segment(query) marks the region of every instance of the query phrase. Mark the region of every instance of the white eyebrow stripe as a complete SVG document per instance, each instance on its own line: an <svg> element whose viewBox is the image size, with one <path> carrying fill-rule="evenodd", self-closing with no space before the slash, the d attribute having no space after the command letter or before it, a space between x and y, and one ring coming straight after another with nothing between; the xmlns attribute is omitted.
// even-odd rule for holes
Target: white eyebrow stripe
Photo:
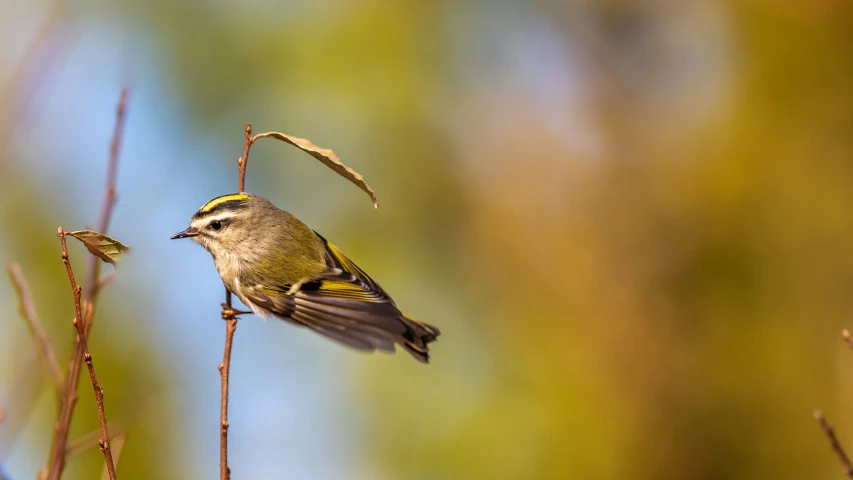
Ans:
<svg viewBox="0 0 853 480"><path fill-rule="evenodd" d="M207 225L214 221L221 221L229 219L237 216L238 212L229 211L225 211L214 215L207 216L197 220L193 222L201 225Z"/></svg>

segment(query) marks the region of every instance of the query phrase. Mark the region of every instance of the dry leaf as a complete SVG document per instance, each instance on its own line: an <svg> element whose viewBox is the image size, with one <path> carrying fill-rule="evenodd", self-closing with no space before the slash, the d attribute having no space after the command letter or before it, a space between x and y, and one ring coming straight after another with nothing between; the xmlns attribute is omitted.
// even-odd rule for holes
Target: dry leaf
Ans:
<svg viewBox="0 0 853 480"><path fill-rule="evenodd" d="M81 241L91 253L104 261L115 265L118 258L121 254L129 249L129 247L110 237L91 230L83 230L81 231L68 232L67 234Z"/></svg>
<svg viewBox="0 0 853 480"><path fill-rule="evenodd" d="M352 169L343 164L337 156L332 150L316 146L311 141L278 132L267 132L256 135L255 138L264 138L268 137L278 139L297 147L314 157L339 174L353 183L369 195L373 201L374 207L379 208L374 191L367 185L362 176Z"/></svg>

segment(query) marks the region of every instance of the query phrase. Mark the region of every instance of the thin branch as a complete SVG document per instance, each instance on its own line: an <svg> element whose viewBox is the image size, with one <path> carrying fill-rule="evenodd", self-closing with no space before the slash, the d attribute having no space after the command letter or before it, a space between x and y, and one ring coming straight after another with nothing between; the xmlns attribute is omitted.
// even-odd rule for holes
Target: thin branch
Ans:
<svg viewBox="0 0 853 480"><path fill-rule="evenodd" d="M54 352L46 333L42 326L34 306L29 287L18 265L14 263L8 267L7 271L16 291L19 302L19 312L25 321L34 340L39 354L50 375L57 393L61 396L65 388L65 381Z"/></svg>
<svg viewBox="0 0 853 480"><path fill-rule="evenodd" d="M79 363L75 352L70 365L60 411L59 417L54 427L55 433L50 455L50 461L47 468L48 474L45 478L51 480L59 480L65 467L66 451L69 432L74 409L78 398L78 381L83 355L81 354ZM93 312L91 308L87 308L84 317L83 325L88 325ZM81 345L80 336L77 334L75 347Z"/></svg>
<svg viewBox="0 0 853 480"><path fill-rule="evenodd" d="M105 458L107 468L110 473L110 479L115 480L115 472L110 448L108 428L104 410L103 391L98 382L93 364L93 360L88 348L81 303L81 288L75 281L67 250L66 237L63 230L60 226L57 233L62 247L62 258L65 265L74 298L76 315L74 323L78 333L94 392L102 434L100 446Z"/></svg>
<svg viewBox="0 0 853 480"><path fill-rule="evenodd" d="M95 231L106 235L117 198L116 184L117 178L119 156L121 148L126 117L127 105L130 93L128 88L123 88L116 110L116 119L109 151L109 157L106 174L104 197L102 201L101 209ZM93 255L90 260L86 285L86 291L90 293L86 299L94 303L98 290L97 286L99 278L101 261Z"/></svg>
<svg viewBox="0 0 853 480"><path fill-rule="evenodd" d="M226 321L226 333L223 360L218 367L221 378L221 401L220 424L220 480L230 480L230 469L227 462L227 435L229 424L227 419L228 403L229 375L230 361L233 338L236 328L237 323L236 312L233 310L231 302L231 292L226 289L226 299L223 305L222 319Z"/></svg>
<svg viewBox="0 0 853 480"><path fill-rule="evenodd" d="M243 154L238 161L239 180L238 187L238 192L243 193L245 189L245 176L250 148L255 139L252 135L252 129L251 124L247 124L245 131L245 142Z"/></svg>
<svg viewBox="0 0 853 480"><path fill-rule="evenodd" d="M824 431L830 442L832 448L841 462L842 470L849 478L853 479L853 465L844 450L836 436L833 428L826 420L821 411L818 410L814 412L814 416Z"/></svg>
<svg viewBox="0 0 853 480"><path fill-rule="evenodd" d="M6 411L5 407L0 407L0 424L2 424L6 417Z"/></svg>
<svg viewBox="0 0 853 480"><path fill-rule="evenodd" d="M78 396L79 375L84 359L84 351L79 334L76 341L67 379L59 418L55 427L55 434L48 468L50 480L59 480L65 467L66 449L71 421ZM106 177L106 188L97 226L97 231L106 235L116 198L116 186L117 168L129 97L129 89L124 88L116 108L116 119L111 142ZM83 318L83 326L84 336L88 336L92 323L100 271L100 261L93 256L90 261L85 300L89 308Z"/></svg>

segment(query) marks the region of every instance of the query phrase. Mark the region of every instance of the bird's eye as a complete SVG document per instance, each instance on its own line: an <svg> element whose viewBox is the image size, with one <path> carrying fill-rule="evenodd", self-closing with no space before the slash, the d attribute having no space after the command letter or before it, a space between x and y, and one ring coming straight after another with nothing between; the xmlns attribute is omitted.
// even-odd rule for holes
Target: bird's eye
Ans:
<svg viewBox="0 0 853 480"><path fill-rule="evenodd" d="M213 230L217 230L217 231L221 229L222 225L220 221L213 221L210 225L210 226Z"/></svg>

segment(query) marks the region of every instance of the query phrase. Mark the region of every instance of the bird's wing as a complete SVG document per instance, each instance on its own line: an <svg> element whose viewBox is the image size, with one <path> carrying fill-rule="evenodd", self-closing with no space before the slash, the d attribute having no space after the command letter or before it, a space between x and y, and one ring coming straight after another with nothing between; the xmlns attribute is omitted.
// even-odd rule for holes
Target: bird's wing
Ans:
<svg viewBox="0 0 853 480"><path fill-rule="evenodd" d="M401 345L421 362L428 361L428 349L426 344L434 340L440 332L436 328L403 315L388 294L371 278L336 248L323 239L326 250L327 271L294 284L269 286L259 285L243 285L242 290L247 299L256 305L277 315L307 327L332 339L361 350L380 350L394 352L394 344Z"/></svg>

